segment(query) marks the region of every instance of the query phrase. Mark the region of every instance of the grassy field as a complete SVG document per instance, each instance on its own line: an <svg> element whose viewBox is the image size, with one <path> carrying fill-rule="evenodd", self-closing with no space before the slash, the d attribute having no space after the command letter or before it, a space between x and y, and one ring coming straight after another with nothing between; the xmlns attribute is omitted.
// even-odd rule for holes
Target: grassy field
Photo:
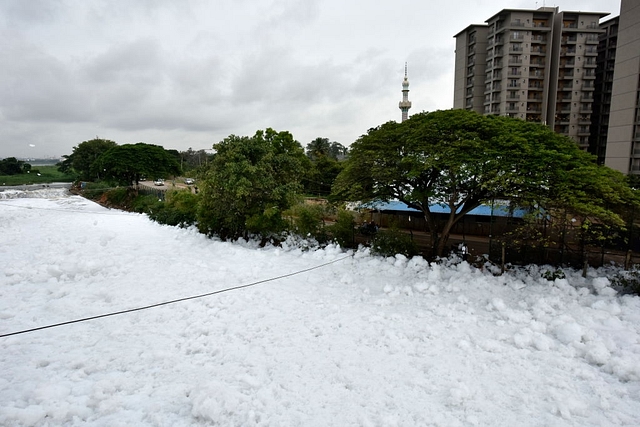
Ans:
<svg viewBox="0 0 640 427"><path fill-rule="evenodd" d="M30 172L30 173L15 175L0 175L0 185L15 186L15 185L34 184L60 182L74 182L74 176L64 174L58 171L56 166L50 165L52 166L34 166Z"/></svg>

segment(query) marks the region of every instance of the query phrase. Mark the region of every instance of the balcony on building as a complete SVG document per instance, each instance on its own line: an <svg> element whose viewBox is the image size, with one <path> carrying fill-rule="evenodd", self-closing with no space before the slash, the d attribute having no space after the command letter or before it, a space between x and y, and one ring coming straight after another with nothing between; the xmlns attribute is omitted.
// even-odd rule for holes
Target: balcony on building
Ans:
<svg viewBox="0 0 640 427"><path fill-rule="evenodd" d="M584 54L588 56L597 56L597 47L595 46L586 46L585 51L584 49Z"/></svg>
<svg viewBox="0 0 640 427"><path fill-rule="evenodd" d="M550 30L549 21L546 19L535 19L534 17L533 22L533 27L539 30L546 29Z"/></svg>
<svg viewBox="0 0 640 427"><path fill-rule="evenodd" d="M517 103L513 102L507 103L505 111L505 112L509 113L518 112L519 110Z"/></svg>
<svg viewBox="0 0 640 427"><path fill-rule="evenodd" d="M535 122L540 123L542 120L541 114L533 113L527 113L526 116L526 121L531 122Z"/></svg>
<svg viewBox="0 0 640 427"><path fill-rule="evenodd" d="M529 76L530 79L544 79L545 75L544 71L536 69L530 69Z"/></svg>
<svg viewBox="0 0 640 427"><path fill-rule="evenodd" d="M570 35L565 35L561 38L561 42L563 45L568 44L573 44L577 43L577 35L575 34L568 34Z"/></svg>
<svg viewBox="0 0 640 427"><path fill-rule="evenodd" d="M574 76L574 72L573 69L569 69L567 70L561 70L558 76L558 79L560 80L569 79L567 80L572 80Z"/></svg>
<svg viewBox="0 0 640 427"><path fill-rule="evenodd" d="M588 126L591 124L591 115L589 114L581 114L578 119L578 123L581 125Z"/></svg>
<svg viewBox="0 0 640 427"><path fill-rule="evenodd" d="M586 91L593 91L595 90L595 86L593 82L594 81L584 81L581 86L581 90Z"/></svg>
<svg viewBox="0 0 640 427"><path fill-rule="evenodd" d="M532 56L535 55L546 55L546 49L543 47L545 46L537 45L531 47L530 53Z"/></svg>
<svg viewBox="0 0 640 427"><path fill-rule="evenodd" d="M588 44L597 44L599 43L600 37L596 34L588 34L585 39L585 43Z"/></svg>
<svg viewBox="0 0 640 427"><path fill-rule="evenodd" d="M596 58L592 57L586 57L583 63L583 67L587 68L594 68L598 65L597 64Z"/></svg>
<svg viewBox="0 0 640 427"><path fill-rule="evenodd" d="M540 35L536 34L538 35L532 35L531 38L532 43L535 43L542 44L547 42L547 40L545 35Z"/></svg>
<svg viewBox="0 0 640 427"><path fill-rule="evenodd" d="M584 103L582 103L579 108L579 113L584 114L591 114L592 110L592 107L590 103L586 102ZM582 100L585 101L590 101L588 100Z"/></svg>
<svg viewBox="0 0 640 427"><path fill-rule="evenodd" d="M523 53L523 49L521 45L519 44L511 44L509 47L509 53L514 54L521 54Z"/></svg>
<svg viewBox="0 0 640 427"><path fill-rule="evenodd" d="M588 136L590 135L590 131L589 126L579 126L578 129L578 136Z"/></svg>
<svg viewBox="0 0 640 427"><path fill-rule="evenodd" d="M508 65L520 65L522 64L522 60L517 56L513 57L510 57L508 61Z"/></svg>
<svg viewBox="0 0 640 427"><path fill-rule="evenodd" d="M560 67L563 68L571 68L575 66L575 57L564 57L566 58L561 58L560 63Z"/></svg>

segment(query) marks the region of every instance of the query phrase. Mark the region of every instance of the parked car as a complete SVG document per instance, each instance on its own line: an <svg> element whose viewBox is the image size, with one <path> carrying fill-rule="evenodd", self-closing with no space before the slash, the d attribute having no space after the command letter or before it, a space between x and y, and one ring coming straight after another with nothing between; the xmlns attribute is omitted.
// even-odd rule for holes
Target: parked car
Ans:
<svg viewBox="0 0 640 427"><path fill-rule="evenodd" d="M185 184L190 185L194 184L195 182L195 180L191 178L186 178L185 180Z"/></svg>
<svg viewBox="0 0 640 427"><path fill-rule="evenodd" d="M164 179L157 179L154 181L154 185L159 186L163 186L164 184Z"/></svg>

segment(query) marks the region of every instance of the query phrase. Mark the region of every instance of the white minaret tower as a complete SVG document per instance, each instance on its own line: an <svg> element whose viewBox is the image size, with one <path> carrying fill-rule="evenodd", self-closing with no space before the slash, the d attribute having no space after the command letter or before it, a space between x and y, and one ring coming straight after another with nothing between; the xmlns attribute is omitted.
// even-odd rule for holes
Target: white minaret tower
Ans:
<svg viewBox="0 0 640 427"><path fill-rule="evenodd" d="M402 88L403 97L402 101L399 103L399 107L402 113L402 122L408 119L408 111L411 107L412 103L408 100L409 88L409 83L407 75L407 63L405 63L405 72L404 79L402 84L403 90Z"/></svg>

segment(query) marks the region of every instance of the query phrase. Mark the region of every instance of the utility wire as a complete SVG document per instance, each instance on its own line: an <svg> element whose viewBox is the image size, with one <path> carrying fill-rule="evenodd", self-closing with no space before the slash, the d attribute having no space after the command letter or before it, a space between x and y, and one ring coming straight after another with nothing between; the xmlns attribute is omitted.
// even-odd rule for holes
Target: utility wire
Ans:
<svg viewBox="0 0 640 427"><path fill-rule="evenodd" d="M310 271L324 267L351 257L351 255L348 255L319 265L294 272L274 277L243 285L236 286L203 294L176 299L140 307L123 310L89 317L72 320L54 324L47 325L29 329L2 334L0 334L0 338L23 334L36 331L77 323L134 312L158 307L185 301L202 298L226 292L240 289L297 275Z"/></svg>

